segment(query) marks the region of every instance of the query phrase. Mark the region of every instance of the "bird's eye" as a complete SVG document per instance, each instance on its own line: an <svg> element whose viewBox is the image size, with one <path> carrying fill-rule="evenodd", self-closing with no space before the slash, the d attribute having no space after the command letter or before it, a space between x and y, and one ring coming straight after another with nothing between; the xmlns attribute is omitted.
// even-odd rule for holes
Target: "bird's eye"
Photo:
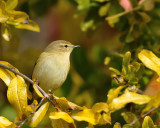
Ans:
<svg viewBox="0 0 160 128"><path fill-rule="evenodd" d="M69 45L64 45L65 48L69 47L67 46Z"/></svg>

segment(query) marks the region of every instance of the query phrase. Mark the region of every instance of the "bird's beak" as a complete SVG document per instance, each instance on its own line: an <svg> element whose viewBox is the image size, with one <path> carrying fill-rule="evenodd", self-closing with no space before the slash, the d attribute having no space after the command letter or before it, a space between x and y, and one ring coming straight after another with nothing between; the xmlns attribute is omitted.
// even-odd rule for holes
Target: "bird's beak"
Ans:
<svg viewBox="0 0 160 128"><path fill-rule="evenodd" d="M80 45L72 45L72 47L80 47Z"/></svg>

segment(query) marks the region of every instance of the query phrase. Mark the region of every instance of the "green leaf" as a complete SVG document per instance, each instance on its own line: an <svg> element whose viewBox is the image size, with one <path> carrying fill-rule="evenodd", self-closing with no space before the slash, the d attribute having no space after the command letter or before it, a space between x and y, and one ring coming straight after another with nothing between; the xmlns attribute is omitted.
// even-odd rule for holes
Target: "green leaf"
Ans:
<svg viewBox="0 0 160 128"><path fill-rule="evenodd" d="M130 52L126 52L123 58L123 60L122 67L123 65L122 69L123 75L127 75L130 71L129 67L131 58L131 53Z"/></svg>
<svg viewBox="0 0 160 128"><path fill-rule="evenodd" d="M124 107L126 104L131 103L139 104L139 105L148 103L149 102L151 98L149 96L145 95L138 94L134 92L131 92L127 90L126 89L125 93L118 97L113 99L111 103L109 105L110 109L112 112L120 109Z"/></svg>
<svg viewBox="0 0 160 128"><path fill-rule="evenodd" d="M108 13L108 17L105 18L105 20L107 20L110 26L113 27L114 27L116 23L118 23L120 19L119 20L120 16L124 15L123 14L123 8L117 3L113 4L112 4L109 9Z"/></svg>
<svg viewBox="0 0 160 128"><path fill-rule="evenodd" d="M130 64L131 58L131 54L130 52L126 52L123 58L122 71L122 77L126 80L128 85L133 85L138 84L139 79L142 77L143 72L143 68L142 64L138 63L139 62L134 62Z"/></svg>
<svg viewBox="0 0 160 128"><path fill-rule="evenodd" d="M121 114L126 122L129 124L136 120L137 119L136 115L130 112L125 112L121 113ZM140 128L140 122L138 120L137 122L132 125L132 126L136 128Z"/></svg>
<svg viewBox="0 0 160 128"><path fill-rule="evenodd" d="M102 17L107 15L109 10L109 8L111 4L112 3L108 3L100 7L99 11L99 15L102 16Z"/></svg>
<svg viewBox="0 0 160 128"><path fill-rule="evenodd" d="M114 27L116 23L120 22L119 21L119 18L118 17L114 17L116 18L109 19L108 22L111 27Z"/></svg>
<svg viewBox="0 0 160 128"><path fill-rule="evenodd" d="M115 69L116 68L109 67L109 71L110 70L116 74L116 75L120 75L121 74L119 70Z"/></svg>
<svg viewBox="0 0 160 128"><path fill-rule="evenodd" d="M18 0L7 0L6 5L6 9L8 10L12 10L13 9L17 6L18 2Z"/></svg>
<svg viewBox="0 0 160 128"><path fill-rule="evenodd" d="M88 30L90 28L94 29L93 30L97 27L94 25L94 19L89 19L91 20L83 21L81 24L81 28L83 32L84 30L84 32Z"/></svg>
<svg viewBox="0 0 160 128"><path fill-rule="evenodd" d="M102 3L105 2L106 2L111 0L92 0L94 1Z"/></svg>
<svg viewBox="0 0 160 128"><path fill-rule="evenodd" d="M153 8L154 10L155 2L154 0L144 0L142 4L144 8L145 11L151 11Z"/></svg>
<svg viewBox="0 0 160 128"><path fill-rule="evenodd" d="M133 32L129 32L126 36L125 41L126 43L130 43L130 42L134 41L134 39Z"/></svg>
<svg viewBox="0 0 160 128"><path fill-rule="evenodd" d="M115 123L113 128L121 128L121 127L120 123L117 122Z"/></svg>
<svg viewBox="0 0 160 128"><path fill-rule="evenodd" d="M155 128L154 125L153 121L152 120L149 116L146 116L144 119L143 123L142 124L142 128Z"/></svg>
<svg viewBox="0 0 160 128"><path fill-rule="evenodd" d="M89 9L88 8L90 7L90 0L75 0L78 4L78 10L84 11Z"/></svg>
<svg viewBox="0 0 160 128"><path fill-rule="evenodd" d="M143 12L139 12L137 13L141 16L142 20L143 23L147 23L151 21L151 18L147 13Z"/></svg>

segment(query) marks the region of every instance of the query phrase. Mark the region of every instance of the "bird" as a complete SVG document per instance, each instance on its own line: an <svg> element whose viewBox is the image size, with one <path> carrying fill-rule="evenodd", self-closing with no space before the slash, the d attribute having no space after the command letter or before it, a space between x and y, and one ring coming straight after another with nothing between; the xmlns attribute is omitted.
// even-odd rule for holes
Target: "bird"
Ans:
<svg viewBox="0 0 160 128"><path fill-rule="evenodd" d="M33 70L32 79L36 80L37 81L39 86L46 92L52 92L57 89L60 88L66 79L70 68L70 55L72 51L75 47L79 47L79 45L74 45L67 41L63 40L56 40L58 41L54 41L47 46L44 51L44 52L41 53Z"/></svg>

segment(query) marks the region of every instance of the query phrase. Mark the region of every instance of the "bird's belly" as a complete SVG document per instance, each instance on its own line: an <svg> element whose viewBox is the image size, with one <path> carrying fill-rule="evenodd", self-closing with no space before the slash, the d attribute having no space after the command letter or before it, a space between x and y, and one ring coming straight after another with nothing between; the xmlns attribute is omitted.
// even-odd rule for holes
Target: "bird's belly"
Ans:
<svg viewBox="0 0 160 128"><path fill-rule="evenodd" d="M69 64L67 64L67 66L65 62L65 66L63 64L59 63L58 64L54 61L50 60L50 63L49 61L48 59L46 64L46 61L39 65L40 67L38 73L34 74L34 76L33 77L37 79L40 87L45 91L48 92L49 88L50 90L54 90L58 88L62 85L66 78L68 73L69 68Z"/></svg>

